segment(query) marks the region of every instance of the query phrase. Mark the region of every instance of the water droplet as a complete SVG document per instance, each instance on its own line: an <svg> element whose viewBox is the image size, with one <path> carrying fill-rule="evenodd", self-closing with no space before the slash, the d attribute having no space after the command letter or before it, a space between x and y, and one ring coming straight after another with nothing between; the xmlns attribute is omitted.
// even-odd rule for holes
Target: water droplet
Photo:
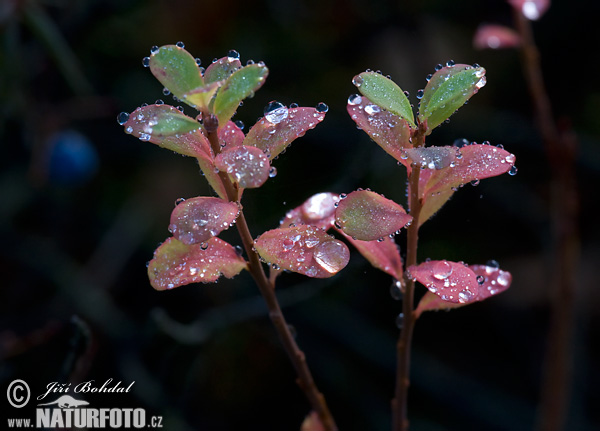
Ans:
<svg viewBox="0 0 600 431"><path fill-rule="evenodd" d="M297 108L299 107L299 104L297 103L291 103L289 106L290 109Z"/></svg>
<svg viewBox="0 0 600 431"><path fill-rule="evenodd" d="M443 65L441 64L437 64L434 69L436 71L438 71L442 69L443 67Z"/></svg>
<svg viewBox="0 0 600 431"><path fill-rule="evenodd" d="M126 133L130 134L133 133L133 128L132 126L128 126L126 129Z"/></svg>
<svg viewBox="0 0 600 431"><path fill-rule="evenodd" d="M158 53L159 49L159 47L155 45L156 46L152 46L150 50L151 54L153 55L157 53Z"/></svg>
<svg viewBox="0 0 600 431"><path fill-rule="evenodd" d="M125 112L121 112L117 117L117 120L120 125L123 125L128 121L129 117L129 113Z"/></svg>
<svg viewBox="0 0 600 431"><path fill-rule="evenodd" d="M499 264L496 260L489 260L486 262L486 266L489 267L496 269L499 269L500 265Z"/></svg>
<svg viewBox="0 0 600 431"><path fill-rule="evenodd" d="M538 20L540 17L540 11L535 1L525 1L522 5L522 12L525 17L530 20Z"/></svg>
<svg viewBox="0 0 600 431"><path fill-rule="evenodd" d="M236 126L237 127L241 130L243 130L245 126L245 124L240 120L236 120L234 123Z"/></svg>
<svg viewBox="0 0 600 431"><path fill-rule="evenodd" d="M373 115L377 113L381 112L381 108L377 105L372 104L370 105L365 106L365 112L369 115Z"/></svg>
<svg viewBox="0 0 600 431"><path fill-rule="evenodd" d="M451 60L447 61L446 65L447 67L451 67L455 65L455 64L454 60Z"/></svg>
<svg viewBox="0 0 600 431"><path fill-rule="evenodd" d="M316 109L317 111L322 113L326 113L329 109L328 105L322 102L321 102L316 105Z"/></svg>
<svg viewBox="0 0 600 431"><path fill-rule="evenodd" d="M185 45L182 41L178 41L176 44L176 45L178 48L182 49L186 46Z"/></svg>
<svg viewBox="0 0 600 431"><path fill-rule="evenodd" d="M480 180L478 179L474 179L476 180L473 180L469 183L473 186L478 186L480 184Z"/></svg>
<svg viewBox="0 0 600 431"><path fill-rule="evenodd" d="M182 198L177 198L175 201L175 206L176 206L184 202L185 202L186 199L181 197Z"/></svg>
<svg viewBox="0 0 600 431"><path fill-rule="evenodd" d="M395 323L398 329L402 329L404 324L404 314L400 312L396 318Z"/></svg>
<svg viewBox="0 0 600 431"><path fill-rule="evenodd" d="M459 302L461 303L465 303L471 301L475 296L473 292L466 290L462 290L464 291L459 292L458 297Z"/></svg>
<svg viewBox="0 0 600 431"><path fill-rule="evenodd" d="M476 279L478 284L481 285L483 285L485 282L485 277L482 275L478 275Z"/></svg>
<svg viewBox="0 0 600 431"><path fill-rule="evenodd" d="M459 148L469 145L469 141L467 139L463 138L461 139L457 139L453 142L453 146Z"/></svg>
<svg viewBox="0 0 600 431"><path fill-rule="evenodd" d="M140 140L145 141L149 141L151 137L151 135L146 133L141 133L139 137Z"/></svg>
<svg viewBox="0 0 600 431"><path fill-rule="evenodd" d="M486 85L487 81L485 76L482 76L479 80L475 85L475 86L479 89Z"/></svg>
<svg viewBox="0 0 600 431"><path fill-rule="evenodd" d="M200 246L201 250L206 250L208 247L209 246L207 242L201 242Z"/></svg>
<svg viewBox="0 0 600 431"><path fill-rule="evenodd" d="M452 273L453 269L450 263L446 261L439 261L434 265L433 272L433 277L438 280L444 280L448 278Z"/></svg>
<svg viewBox="0 0 600 431"><path fill-rule="evenodd" d="M142 63L144 67L149 67L150 65L150 57L145 57L142 59Z"/></svg>
<svg viewBox="0 0 600 431"><path fill-rule="evenodd" d="M280 102L275 101L271 101L264 109L264 115L266 120L273 124L277 124L287 118L288 114L288 108Z"/></svg>
<svg viewBox="0 0 600 431"><path fill-rule="evenodd" d="M401 289L401 283L399 280L395 280L390 287L390 294L393 299L398 301L403 299L403 293Z"/></svg>
<svg viewBox="0 0 600 431"><path fill-rule="evenodd" d="M240 53L235 50L230 50L229 52L228 50L227 56L230 61L232 61L240 58Z"/></svg>
<svg viewBox="0 0 600 431"><path fill-rule="evenodd" d="M423 89L419 89L416 94L417 99L422 99L424 95L424 91Z"/></svg>
<svg viewBox="0 0 600 431"><path fill-rule="evenodd" d="M349 251L345 244L338 240L334 240L326 241L321 243L314 248L313 257L316 263L327 272L334 274L338 272L345 267L349 259Z"/></svg>
<svg viewBox="0 0 600 431"><path fill-rule="evenodd" d="M352 83L357 87L360 87L364 81L362 76L358 75L357 75L352 79Z"/></svg>
<svg viewBox="0 0 600 431"><path fill-rule="evenodd" d="M171 94L171 93L169 89L165 87L162 91L163 95L167 96Z"/></svg>
<svg viewBox="0 0 600 431"><path fill-rule="evenodd" d="M518 170L518 168L517 167L513 165L508 172L509 175L513 176L517 174Z"/></svg>
<svg viewBox="0 0 600 431"><path fill-rule="evenodd" d="M269 176L270 178L274 178L277 174L277 170L276 168L272 166L269 170Z"/></svg>
<svg viewBox="0 0 600 431"><path fill-rule="evenodd" d="M161 99L157 99L155 102L156 105L163 105L164 103L165 102Z"/></svg>
<svg viewBox="0 0 600 431"><path fill-rule="evenodd" d="M361 103L362 101L362 96L361 96L358 94L354 94L348 97L348 104L351 105L357 105Z"/></svg>
<svg viewBox="0 0 600 431"><path fill-rule="evenodd" d="M497 279L498 284L499 284L504 287L508 286L510 282L510 274L509 272L500 270Z"/></svg>

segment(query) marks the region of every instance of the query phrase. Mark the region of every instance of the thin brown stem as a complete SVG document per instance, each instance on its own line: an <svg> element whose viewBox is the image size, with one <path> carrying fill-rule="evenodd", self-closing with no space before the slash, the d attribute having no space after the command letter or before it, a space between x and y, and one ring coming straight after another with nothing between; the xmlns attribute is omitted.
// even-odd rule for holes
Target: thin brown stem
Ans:
<svg viewBox="0 0 600 431"><path fill-rule="evenodd" d="M408 431L409 425L407 410L408 391L410 384L410 362L412 337L416 320L414 312L414 295L415 281L405 275L405 287L403 301L403 314L402 325L397 345L397 366L395 396L392 402L392 431ZM407 232L407 245L406 268L417 264L417 256L419 220L422 204L418 190L420 170L419 166L413 166L409 178L409 199L410 213L413 218ZM416 134L413 140L416 147L424 145L424 132L420 129Z"/></svg>
<svg viewBox="0 0 600 431"><path fill-rule="evenodd" d="M306 361L304 353L298 346L285 319L275 293L274 283L267 277L258 255L254 250L254 241L249 229L243 210L241 210L236 222L236 226L248 258L248 269L265 301L269 312L269 316L274 326L282 344L297 374L297 383L310 403L312 408L318 415L326 431L337 431L337 427L323 395L318 389ZM229 200L238 201L238 191L225 172L219 174L224 184ZM215 154L220 151L216 128L207 127L208 137Z"/></svg>
<svg viewBox="0 0 600 431"><path fill-rule="evenodd" d="M571 338L573 329L575 294L575 274L579 253L579 234L577 225L578 209L578 200L576 179L574 166L575 162L576 141L572 134L560 134L554 121L549 97L546 90L540 63L540 55L534 40L531 24L519 11L514 10L514 20L521 39L521 50L524 72L533 104L537 126L543 141L551 172L550 189L551 193L550 210L552 221L552 261L553 299L551 307L551 317L538 417L538 429L542 431L558 431L564 428L569 406L570 384L572 371Z"/></svg>

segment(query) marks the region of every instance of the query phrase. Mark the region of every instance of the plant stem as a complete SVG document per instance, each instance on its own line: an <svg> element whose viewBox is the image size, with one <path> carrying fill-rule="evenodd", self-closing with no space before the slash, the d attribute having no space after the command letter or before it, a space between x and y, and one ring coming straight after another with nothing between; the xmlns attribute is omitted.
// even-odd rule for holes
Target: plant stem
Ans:
<svg viewBox="0 0 600 431"><path fill-rule="evenodd" d="M521 50L524 73L533 103L537 126L543 141L551 172L550 189L551 193L550 210L552 221L552 262L553 297L551 308L551 320L545 357L545 366L542 384L537 428L542 431L557 431L564 428L569 406L570 384L572 371L571 338L574 324L575 284L576 265L579 257L579 235L577 223L578 213L578 197L575 170L576 141L573 134L566 133L561 135L554 121L549 97L546 91L540 63L540 55L534 40L530 21L525 18L521 12L514 9L514 21L521 38Z"/></svg>
<svg viewBox="0 0 600 431"><path fill-rule="evenodd" d="M281 342L297 374L297 383L310 403L312 408L318 415L326 431L337 431L337 427L324 397L316 385L306 361L304 353L298 346L286 321L276 296L274 283L270 281L265 272L258 255L254 250L254 242L242 209L241 209L236 222L236 226L248 258L248 269L265 301L269 312L269 316L277 332ZM238 191L225 172L220 172L219 174L223 182L230 201L238 201ZM208 127L205 120L208 138L216 155L220 150L216 128L212 125Z"/></svg>
<svg viewBox="0 0 600 431"><path fill-rule="evenodd" d="M403 323L397 344L397 366L395 396L392 402L392 412L393 418L392 427L393 431L407 431L409 427L407 408L408 389L410 385L410 361L412 337L416 320L414 313L414 294L415 282L405 274L405 288L403 300ZM420 167L413 165L409 179L409 203L410 213L413 219L407 231L407 252L405 269L417 264L417 256L419 220L422 204L419 194L419 183ZM418 131L414 139L416 147L424 145L424 134Z"/></svg>

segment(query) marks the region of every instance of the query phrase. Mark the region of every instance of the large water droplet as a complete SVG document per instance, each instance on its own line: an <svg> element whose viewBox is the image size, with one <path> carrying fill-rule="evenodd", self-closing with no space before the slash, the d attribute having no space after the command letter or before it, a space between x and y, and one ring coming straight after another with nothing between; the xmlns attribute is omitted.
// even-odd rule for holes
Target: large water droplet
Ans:
<svg viewBox="0 0 600 431"><path fill-rule="evenodd" d="M328 105L322 102L321 102L316 105L316 109L317 111L322 113L326 113L329 109Z"/></svg>
<svg viewBox="0 0 600 431"><path fill-rule="evenodd" d="M182 49L186 46L185 45L182 41L178 41L176 44L176 45L178 48Z"/></svg>
<svg viewBox="0 0 600 431"><path fill-rule="evenodd" d="M150 65L150 57L145 57L142 59L142 63L144 67L149 67Z"/></svg>
<svg viewBox="0 0 600 431"><path fill-rule="evenodd" d="M347 103L350 105L357 105L361 103L362 101L362 97L358 94L354 94L350 96L349 97Z"/></svg>
<svg viewBox="0 0 600 431"><path fill-rule="evenodd" d="M394 300L398 300L398 301L403 299L403 293L401 289L401 283L399 280L395 280L390 287L390 295Z"/></svg>
<svg viewBox="0 0 600 431"><path fill-rule="evenodd" d="M352 83L357 87L359 87L362 85L363 81L363 77L359 75L357 75L352 79Z"/></svg>
<svg viewBox="0 0 600 431"><path fill-rule="evenodd" d="M453 269L450 263L446 261L440 261L435 264L435 265L433 269L433 277L438 280L444 280L448 278L452 273Z"/></svg>
<svg viewBox="0 0 600 431"><path fill-rule="evenodd" d="M485 76L482 76L479 80L475 85L475 86L479 89L486 85L487 81Z"/></svg>
<svg viewBox="0 0 600 431"><path fill-rule="evenodd" d="M321 243L314 248L313 257L316 263L327 272L334 274L338 272L345 267L349 259L349 250L341 241L333 239L335 240L326 241Z"/></svg>
<svg viewBox="0 0 600 431"><path fill-rule="evenodd" d="M417 99L422 99L424 95L424 91L423 89L419 89L416 94Z"/></svg>
<svg viewBox="0 0 600 431"><path fill-rule="evenodd" d="M117 120L120 125L123 125L128 121L129 117L129 113L125 112L121 112L117 117Z"/></svg>
<svg viewBox="0 0 600 431"><path fill-rule="evenodd" d="M271 101L264 109L264 115L266 120L273 124L277 124L287 118L288 114L288 108L280 102L275 101Z"/></svg>
<svg viewBox="0 0 600 431"><path fill-rule="evenodd" d="M227 56L230 62L240 58L240 53L235 50L230 50L229 52L228 50Z"/></svg>
<svg viewBox="0 0 600 431"><path fill-rule="evenodd" d="M465 303L471 301L473 298L474 300L475 295L473 292L466 290L462 290L464 291L459 292L458 297L459 302L461 303Z"/></svg>
<svg viewBox="0 0 600 431"><path fill-rule="evenodd" d="M513 176L517 174L518 170L519 169L515 166L512 166L508 172L509 175Z"/></svg>
<svg viewBox="0 0 600 431"><path fill-rule="evenodd" d="M377 105L372 104L370 105L365 106L365 112L369 115L373 115L377 113L381 112L381 108Z"/></svg>

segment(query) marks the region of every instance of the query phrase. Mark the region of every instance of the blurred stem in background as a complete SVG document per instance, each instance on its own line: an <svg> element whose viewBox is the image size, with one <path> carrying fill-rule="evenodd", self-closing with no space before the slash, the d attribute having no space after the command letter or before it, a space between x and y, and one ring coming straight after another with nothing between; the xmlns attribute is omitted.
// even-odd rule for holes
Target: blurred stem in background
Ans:
<svg viewBox="0 0 600 431"><path fill-rule="evenodd" d="M534 40L531 23L520 10L514 8L514 22L521 39L521 50L523 70L532 100L537 127L541 136L550 167L550 197L549 210L551 221L551 269L548 273L551 280L550 285L552 296L550 322L541 387L541 392L537 428L541 431L557 431L563 429L568 415L572 376L572 347L571 343L575 316L575 276L580 253L580 240L578 228L579 201L576 182L575 160L577 149L576 138L570 130L560 131L553 118L550 100L545 88L540 63L540 55Z"/></svg>

